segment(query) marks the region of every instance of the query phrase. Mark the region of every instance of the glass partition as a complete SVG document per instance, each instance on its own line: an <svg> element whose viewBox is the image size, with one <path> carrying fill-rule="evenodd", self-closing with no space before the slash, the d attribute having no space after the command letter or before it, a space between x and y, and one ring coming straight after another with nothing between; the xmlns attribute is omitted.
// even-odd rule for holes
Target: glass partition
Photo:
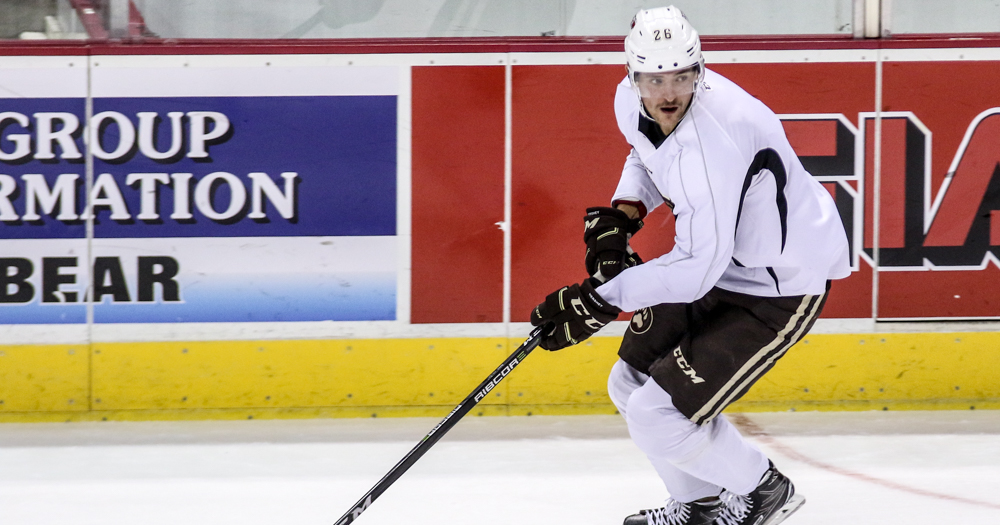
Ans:
<svg viewBox="0 0 1000 525"><path fill-rule="evenodd" d="M42 40L51 39L88 39L88 33L81 23L75 7L67 0L0 0L0 39Z"/></svg>
<svg viewBox="0 0 1000 525"><path fill-rule="evenodd" d="M630 19L638 9L660 6L670 1L621 0L149 0L1 0L0 5L0 39L160 38L179 39L293 39L563 36L620 36L626 33ZM880 12L882 33L928 33L1000 32L1000 3L996 0L964 0L960 3L929 0L674 0L703 35L864 35L859 22Z"/></svg>
<svg viewBox="0 0 1000 525"><path fill-rule="evenodd" d="M281 39L548 36L588 36L625 35L632 16L640 9L659 6L665 2L618 0L293 0L274 1L250 0L4 0L0 5L0 38L38 39L152 37L184 39L191 38ZM673 0L704 35L851 34L855 0Z"/></svg>
<svg viewBox="0 0 1000 525"><path fill-rule="evenodd" d="M150 30L164 37L184 38L343 38L386 37L460 37L624 35L635 12L642 8L660 6L663 2L644 2L625 0L404 0L290 0L279 3L264 3L251 0L203 0L196 3L158 0L135 0ZM804 2L797 0L675 0L674 4L681 8L703 34L851 34L852 0L828 0Z"/></svg>
<svg viewBox="0 0 1000 525"><path fill-rule="evenodd" d="M938 0L892 0L887 13L889 31L896 34L911 33L971 33L1000 32L1000 0L962 0L958 2L946 2Z"/></svg>

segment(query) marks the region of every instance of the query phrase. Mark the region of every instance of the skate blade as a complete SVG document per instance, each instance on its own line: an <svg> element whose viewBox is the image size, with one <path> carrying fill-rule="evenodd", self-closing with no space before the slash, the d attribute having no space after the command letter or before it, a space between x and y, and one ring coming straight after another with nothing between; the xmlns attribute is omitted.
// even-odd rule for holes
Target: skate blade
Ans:
<svg viewBox="0 0 1000 525"><path fill-rule="evenodd" d="M768 520L760 525L777 525L781 523L800 508L805 503L805 499L802 495L794 494L783 507Z"/></svg>

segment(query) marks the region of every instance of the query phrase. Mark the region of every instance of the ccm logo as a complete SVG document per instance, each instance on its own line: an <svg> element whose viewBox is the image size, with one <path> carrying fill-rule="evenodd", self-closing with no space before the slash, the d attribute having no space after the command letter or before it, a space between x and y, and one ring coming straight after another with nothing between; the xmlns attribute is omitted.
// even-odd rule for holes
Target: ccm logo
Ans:
<svg viewBox="0 0 1000 525"><path fill-rule="evenodd" d="M703 383L704 379L697 376L696 372L688 363L681 352L679 347L673 351L673 355L677 357L676 361L682 372L691 378L691 383Z"/></svg>

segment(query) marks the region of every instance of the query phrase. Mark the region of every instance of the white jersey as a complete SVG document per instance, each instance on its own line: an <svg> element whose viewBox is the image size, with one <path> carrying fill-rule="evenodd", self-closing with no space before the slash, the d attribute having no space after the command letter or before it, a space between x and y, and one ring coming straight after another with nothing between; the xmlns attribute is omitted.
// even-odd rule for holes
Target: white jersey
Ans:
<svg viewBox="0 0 1000 525"><path fill-rule="evenodd" d="M626 78L617 88L615 108L619 128L633 148L625 164L613 201L641 201L648 211L665 203L672 208L676 225L675 246L669 253L623 272L596 289L608 301L627 312L662 303L691 303L714 287L759 296L773 297L824 293L827 281L850 275L848 240L835 204L828 191L805 170L787 140L781 122L769 108L727 78L708 70L685 116L670 135L650 138L641 129L657 125L640 116L639 100Z"/></svg>

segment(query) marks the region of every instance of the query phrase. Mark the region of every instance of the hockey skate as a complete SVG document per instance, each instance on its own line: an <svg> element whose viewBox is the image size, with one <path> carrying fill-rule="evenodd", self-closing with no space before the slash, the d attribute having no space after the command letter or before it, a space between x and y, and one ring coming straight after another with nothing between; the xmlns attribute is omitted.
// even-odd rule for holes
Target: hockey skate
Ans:
<svg viewBox="0 0 1000 525"><path fill-rule="evenodd" d="M626 518L623 525L713 525L725 505L721 499L706 503L682 503L670 498L664 507L656 509L643 510Z"/></svg>
<svg viewBox="0 0 1000 525"><path fill-rule="evenodd" d="M769 467L758 486L749 495L737 495L725 490L721 497L724 505L715 523L717 525L778 525L803 505L806 499L795 492L794 486L790 480L782 474L770 463Z"/></svg>

